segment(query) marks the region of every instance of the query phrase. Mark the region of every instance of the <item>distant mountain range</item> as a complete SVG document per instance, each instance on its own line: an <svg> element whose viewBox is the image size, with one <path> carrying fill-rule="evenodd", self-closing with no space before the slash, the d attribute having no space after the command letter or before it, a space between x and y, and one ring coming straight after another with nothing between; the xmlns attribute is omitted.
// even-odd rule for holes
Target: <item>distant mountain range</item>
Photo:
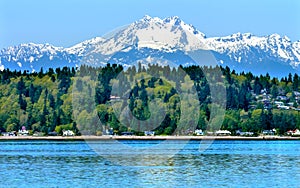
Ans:
<svg viewBox="0 0 300 188"><path fill-rule="evenodd" d="M0 51L0 71L6 68L20 70L39 71L42 66L44 70L51 68L66 66L78 66L83 63L89 64L95 66L102 66L108 63L117 63L127 67L140 60L149 63L158 63L164 65L168 64L177 65L181 64L186 65L195 64L195 60L188 54L199 53L205 56L208 54L213 54L217 64L229 67L238 71L250 71L255 74L266 74L267 72L272 76L285 76L289 73L298 73L300 69L300 41L293 42L287 37L276 34L260 37L247 33L243 34L239 33L224 37L215 37L209 38L193 26L185 23L177 16L161 19L156 17L144 16L143 18L104 37L97 37L80 43L68 48L56 47L49 44L37 44L31 43L5 48Z"/></svg>

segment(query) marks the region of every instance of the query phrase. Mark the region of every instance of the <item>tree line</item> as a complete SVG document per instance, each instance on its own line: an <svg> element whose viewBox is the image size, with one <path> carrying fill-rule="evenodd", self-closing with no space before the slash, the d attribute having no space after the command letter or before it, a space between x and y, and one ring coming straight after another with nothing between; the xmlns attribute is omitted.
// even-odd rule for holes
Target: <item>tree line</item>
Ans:
<svg viewBox="0 0 300 188"><path fill-rule="evenodd" d="M202 67L196 66L180 67L161 66L154 64L133 66L126 69L120 65L112 64L104 67L93 67L84 65L76 69L66 67L31 73L27 72L4 70L0 72L0 128L1 132L17 131L24 126L32 132L41 132L46 135L54 131L61 134L63 130L73 130L77 134L84 134L99 135L111 133L118 134L129 131L141 136L145 130L154 131L158 135L168 135L177 134L182 135L191 134L195 128L210 131L214 129L226 129L235 132L235 130L251 131L258 134L263 130L277 129L279 134L283 134L287 131L300 128L299 103L298 95L300 82L297 74L289 74L283 78L277 78L266 75L255 76L251 73L237 73L227 67ZM215 101L221 101L223 96L212 96L211 91L219 91L226 91L224 117L212 116L212 110L221 108L222 104ZM279 101L286 105L291 104L291 110L278 109L273 101ZM219 127L214 127L218 121L222 121ZM221 99L213 101L214 97Z"/></svg>

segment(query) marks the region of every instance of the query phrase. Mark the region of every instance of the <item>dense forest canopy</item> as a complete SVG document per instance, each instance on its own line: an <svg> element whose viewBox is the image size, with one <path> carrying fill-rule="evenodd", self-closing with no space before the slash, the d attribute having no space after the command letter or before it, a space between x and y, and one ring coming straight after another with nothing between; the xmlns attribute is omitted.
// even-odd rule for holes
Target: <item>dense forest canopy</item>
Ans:
<svg viewBox="0 0 300 188"><path fill-rule="evenodd" d="M221 129L231 130L234 135L236 130L251 131L258 134L265 130L276 129L278 134L283 134L289 130L293 130L300 127L299 105L300 99L299 86L300 82L297 74L289 74L283 78L271 78L268 74L259 76L248 73L237 73L227 67L201 67L195 66L174 68L167 66L150 65L146 68L140 65L131 67L125 70L122 66L109 64L105 67L98 68L87 66L82 66L78 69L65 67L32 73L13 71L6 69L0 72L0 128L1 132L17 131L23 126L32 133L37 132L47 133L55 131L61 135L62 130L73 130L77 134L89 134L93 135L112 134L118 134L129 131L141 136L144 131L154 131L158 135L170 135L174 134L183 135L192 134L195 129L210 131ZM221 116L214 115L219 108ZM221 76L215 72L221 71ZM226 111L221 112L223 106Z"/></svg>

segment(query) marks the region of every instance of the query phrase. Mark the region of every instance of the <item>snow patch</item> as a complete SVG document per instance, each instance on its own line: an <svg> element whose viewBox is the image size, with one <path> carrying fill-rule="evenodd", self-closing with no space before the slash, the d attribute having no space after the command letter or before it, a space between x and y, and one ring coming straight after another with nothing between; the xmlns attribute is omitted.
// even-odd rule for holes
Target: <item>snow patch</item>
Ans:
<svg viewBox="0 0 300 188"><path fill-rule="evenodd" d="M21 68L22 67L22 63L21 62L17 62L18 66Z"/></svg>
<svg viewBox="0 0 300 188"><path fill-rule="evenodd" d="M143 48L148 48L160 50L164 50L168 52L172 52L176 50L172 50L172 48L167 44L162 42L156 41L139 41L138 44L138 49Z"/></svg>
<svg viewBox="0 0 300 188"><path fill-rule="evenodd" d="M29 61L31 64L34 60L34 57L32 56L29 57Z"/></svg>
<svg viewBox="0 0 300 188"><path fill-rule="evenodd" d="M241 60L241 56L238 57L238 61L240 64Z"/></svg>

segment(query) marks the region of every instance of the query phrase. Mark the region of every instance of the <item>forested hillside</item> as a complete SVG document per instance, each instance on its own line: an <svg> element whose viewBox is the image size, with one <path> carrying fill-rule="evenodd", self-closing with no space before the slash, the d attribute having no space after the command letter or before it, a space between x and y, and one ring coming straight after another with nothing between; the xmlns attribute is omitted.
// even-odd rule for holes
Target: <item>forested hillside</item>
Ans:
<svg viewBox="0 0 300 188"><path fill-rule="evenodd" d="M210 119L213 106L212 102L211 91L215 86L208 82L212 82L226 91L226 113L220 129L226 129L231 131L240 130L259 133L263 130L277 129L279 134L283 134L287 131L300 128L299 103L300 98L299 87L300 82L297 74L293 75L290 74L283 78L271 78L268 74L263 76L255 76L250 73L242 73L238 74L228 68L212 67L199 67L195 66L174 68L167 66L150 65L146 68L141 65L124 70L121 65L107 65L106 67L98 68L83 66L76 70L65 67L34 73L11 71L6 69L0 72L0 128L1 132L17 131L23 126L32 133L37 132L42 132L46 135L50 132L57 131L60 135L63 130L73 130L78 134L86 134L99 135L106 134L107 130L111 130L116 134L127 131L134 131L137 135L142 134L143 130L153 130L157 134L163 134L167 135L176 134L185 135L193 132L189 126L191 120L196 122L196 128L207 130L213 129L214 122L218 119ZM197 99L189 99L189 102L198 103L200 108L194 108L179 94L183 91L192 96L192 92L196 92ZM134 118L130 118L114 109L117 104L122 109L128 107ZM150 123L140 124L139 121L145 121L156 116L158 120L152 119ZM215 73L219 68L223 74L221 79ZM178 129L180 120L183 126ZM185 116L181 110L185 110ZM163 120L159 120L163 114ZM153 108L152 104L156 104Z"/></svg>

